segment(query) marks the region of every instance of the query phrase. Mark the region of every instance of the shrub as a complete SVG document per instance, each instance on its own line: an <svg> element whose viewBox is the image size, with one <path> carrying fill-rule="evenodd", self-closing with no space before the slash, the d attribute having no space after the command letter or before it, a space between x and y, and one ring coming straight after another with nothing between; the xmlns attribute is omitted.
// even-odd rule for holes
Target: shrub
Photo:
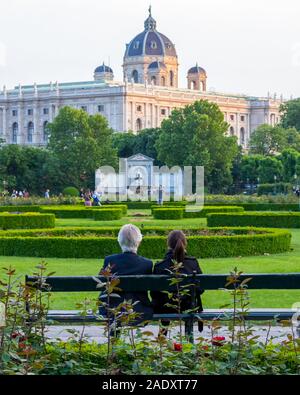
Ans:
<svg viewBox="0 0 300 395"><path fill-rule="evenodd" d="M183 217L183 208L179 208L175 207L176 208L155 208L153 211L153 215L155 219L160 219L164 220L171 219L182 219Z"/></svg>
<svg viewBox="0 0 300 395"><path fill-rule="evenodd" d="M16 214L4 213L0 213L0 228L5 229L24 229L47 228L51 228L55 227L55 216L51 214L44 214L44 215L36 213Z"/></svg>
<svg viewBox="0 0 300 395"><path fill-rule="evenodd" d="M123 215L123 212L121 208L113 208L107 209L105 208L98 210L93 210L93 216L94 220L99 221L108 221L121 219Z"/></svg>
<svg viewBox="0 0 300 395"><path fill-rule="evenodd" d="M75 228L34 231L16 231L0 232L0 255L7 256L34 256L44 258L50 257L65 258L103 258L108 255L119 253L120 249L116 238L119 228ZM188 253L198 258L212 258L242 256L261 255L265 253L271 254L284 252L290 250L291 234L287 230L244 228L216 228L215 231L225 231L231 235L196 236L196 235L188 236ZM139 254L156 259L160 259L164 256L166 249L166 234L171 228L153 228L149 227L139 249ZM150 235L152 229L154 236Z"/></svg>
<svg viewBox="0 0 300 395"><path fill-rule="evenodd" d="M63 191L63 196L78 197L79 197L79 192L77 188L73 187L66 187Z"/></svg>
<svg viewBox="0 0 300 395"><path fill-rule="evenodd" d="M91 208L87 208L80 206L41 206L40 208L40 212L45 213L50 213L54 214L57 218L93 218L93 212Z"/></svg>
<svg viewBox="0 0 300 395"><path fill-rule="evenodd" d="M183 218L206 218L209 213L236 212L243 212L244 208L243 207L235 206L204 206L201 211L188 211L184 208L177 207L175 208L183 210ZM154 216L154 211L158 210L157 209L161 210L160 206L156 205L158 206L152 206L152 213ZM165 207L162 209L173 209L173 207ZM155 215L154 218L156 218ZM196 205L195 208L197 207Z"/></svg>
<svg viewBox="0 0 300 395"><path fill-rule="evenodd" d="M104 204L100 206L93 206L90 208L95 209L110 209L108 208L116 209L114 208L119 209L117 208L121 209L122 213L124 216L127 215L128 208L126 204L113 204L115 205L108 204Z"/></svg>
<svg viewBox="0 0 300 395"><path fill-rule="evenodd" d="M222 213L209 214L207 222L208 226L249 226L262 227L285 228L300 228L300 213L272 213L250 212L241 213L231 214L227 213L221 214Z"/></svg>
<svg viewBox="0 0 300 395"><path fill-rule="evenodd" d="M0 212L38 212L40 211L40 207L36 205L12 205L10 206L0 206Z"/></svg>

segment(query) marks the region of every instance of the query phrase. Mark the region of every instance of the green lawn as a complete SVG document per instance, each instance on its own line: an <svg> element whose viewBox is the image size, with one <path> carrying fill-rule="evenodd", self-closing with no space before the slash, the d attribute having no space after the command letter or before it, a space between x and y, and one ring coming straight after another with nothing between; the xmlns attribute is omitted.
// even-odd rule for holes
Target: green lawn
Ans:
<svg viewBox="0 0 300 395"><path fill-rule="evenodd" d="M211 259L201 260L200 264L204 273L227 273L236 266L245 273L277 273L300 272L300 230L291 230L293 236L292 243L293 250L288 253L267 256ZM48 258L47 260L49 271L55 271L57 275L61 276L66 275L93 275L98 273L103 263L103 260L89 259L64 259ZM266 291L251 291L251 307L276 307L289 308L295 303L300 301L300 291L276 291L268 290ZM22 278L25 274L29 274L33 272L34 266L40 262L40 258L20 257L0 257L0 267L11 265L17 269L17 274ZM72 294L54 294L51 307L57 309L76 309L76 302L78 302L84 297L84 293L76 293ZM217 308L227 302L228 296L224 291L211 291L204 293L203 299L205 308ZM185 227L192 222L197 221L199 225L205 225L205 220L197 219L199 220L165 221L154 221L156 225L161 222L165 225L177 227ZM72 226L86 226L87 220L57 220L59 226L66 226L72 222ZM100 224L90 220L96 227ZM95 297L98 295L94 293L89 296ZM110 221L117 222L119 226L121 221Z"/></svg>
<svg viewBox="0 0 300 395"><path fill-rule="evenodd" d="M154 219L151 215L151 210L128 210L128 215L119 220L107 221L95 221L92 219L56 219L56 227L73 227L77 226L84 227L98 227L121 226L130 222L137 225L158 226L168 226L176 228L184 228L201 227L206 226L206 219L198 218L187 219L177 220L158 220ZM138 213L148 216L142 217L137 217L133 214L137 214Z"/></svg>

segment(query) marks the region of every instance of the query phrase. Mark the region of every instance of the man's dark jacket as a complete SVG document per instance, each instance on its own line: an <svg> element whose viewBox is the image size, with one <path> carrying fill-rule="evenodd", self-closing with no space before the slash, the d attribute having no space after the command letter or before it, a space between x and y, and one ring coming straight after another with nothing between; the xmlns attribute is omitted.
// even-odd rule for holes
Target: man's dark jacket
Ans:
<svg viewBox="0 0 300 395"><path fill-rule="evenodd" d="M116 274L117 276L126 275L152 275L153 265L152 261L148 259L131 252L126 252L124 253L112 255L105 258L103 269L110 265L112 273ZM114 293L119 293L120 298L112 298L110 305L111 308L118 306L124 300L135 302L139 302L134 306L134 310L142 315L140 317L135 323L145 320L151 319L153 313L153 309L148 297L147 291L143 292L123 292L119 291ZM104 309L100 307L100 314L105 315L106 313Z"/></svg>

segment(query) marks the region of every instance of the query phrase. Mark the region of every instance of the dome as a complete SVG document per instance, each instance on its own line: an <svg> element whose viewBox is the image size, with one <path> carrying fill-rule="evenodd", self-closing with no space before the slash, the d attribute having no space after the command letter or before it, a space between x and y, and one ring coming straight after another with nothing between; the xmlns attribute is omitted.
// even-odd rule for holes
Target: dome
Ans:
<svg viewBox="0 0 300 395"><path fill-rule="evenodd" d="M189 69L188 74L199 74L197 73L201 74L202 72L202 74L206 74L206 72L203 68L198 66L198 64L196 64L196 66Z"/></svg>
<svg viewBox="0 0 300 395"><path fill-rule="evenodd" d="M166 65L162 62L154 61L156 62L152 62L149 66L148 69L162 69L160 68L166 69Z"/></svg>
<svg viewBox="0 0 300 395"><path fill-rule="evenodd" d="M146 20L144 25L145 27L144 31L136 36L127 46L126 50L125 57L146 56L170 56L177 57L177 55L174 44L172 43L170 39L156 30L156 23L155 19L151 16L151 7L149 10L149 16Z"/></svg>
<svg viewBox="0 0 300 395"><path fill-rule="evenodd" d="M106 66L103 62L103 64L95 69L95 73L113 73L113 70L108 66Z"/></svg>

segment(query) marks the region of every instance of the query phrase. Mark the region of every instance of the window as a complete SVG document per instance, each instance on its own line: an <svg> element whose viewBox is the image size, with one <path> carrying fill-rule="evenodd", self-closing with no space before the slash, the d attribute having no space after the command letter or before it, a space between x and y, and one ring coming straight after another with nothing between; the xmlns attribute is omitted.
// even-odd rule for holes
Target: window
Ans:
<svg viewBox="0 0 300 395"><path fill-rule="evenodd" d="M33 114L33 109L28 109L27 112L28 116L32 116Z"/></svg>
<svg viewBox="0 0 300 395"><path fill-rule="evenodd" d="M142 106L140 105L137 106L137 111L140 112L142 111Z"/></svg>
<svg viewBox="0 0 300 395"><path fill-rule="evenodd" d="M98 105L98 112L104 112L104 105Z"/></svg>
<svg viewBox="0 0 300 395"><path fill-rule="evenodd" d="M47 128L48 123L46 120L43 125L43 141L46 145L48 142L49 135L48 132L48 126Z"/></svg>
<svg viewBox="0 0 300 395"><path fill-rule="evenodd" d="M166 113L166 109L161 109L161 115L164 115L165 117Z"/></svg>
<svg viewBox="0 0 300 395"><path fill-rule="evenodd" d="M135 69L132 73L132 79L134 83L138 83L139 81L139 77L137 69L136 71Z"/></svg>
<svg viewBox="0 0 300 395"><path fill-rule="evenodd" d="M151 84L156 85L156 78L157 77L153 76L151 78Z"/></svg>
<svg viewBox="0 0 300 395"><path fill-rule="evenodd" d="M14 117L18 116L18 110L14 109L13 111L12 109L12 116Z"/></svg>
<svg viewBox="0 0 300 395"><path fill-rule="evenodd" d="M32 143L33 141L34 126L35 125L31 122L28 123L28 128L27 139L28 143Z"/></svg>
<svg viewBox="0 0 300 395"><path fill-rule="evenodd" d="M245 129L242 127L240 130L240 141L241 145L244 145L245 143Z"/></svg>
<svg viewBox="0 0 300 395"><path fill-rule="evenodd" d="M174 86L174 75L173 71L170 71L170 86Z"/></svg>
<svg viewBox="0 0 300 395"><path fill-rule="evenodd" d="M233 121L234 121L234 115L230 115L230 120Z"/></svg>
<svg viewBox="0 0 300 395"><path fill-rule="evenodd" d="M43 114L46 115L50 114L49 113L49 108L44 108L43 110Z"/></svg>
<svg viewBox="0 0 300 395"><path fill-rule="evenodd" d="M230 127L230 136L234 136L235 135L235 131L233 127Z"/></svg>
<svg viewBox="0 0 300 395"><path fill-rule="evenodd" d="M138 49L140 44L139 40L138 42L137 40L134 44L134 49Z"/></svg>
<svg viewBox="0 0 300 395"><path fill-rule="evenodd" d="M245 116L242 115L240 118L241 122L244 122L245 120Z"/></svg>
<svg viewBox="0 0 300 395"><path fill-rule="evenodd" d="M12 143L16 144L17 143L18 127L18 123L14 122L16 123L13 123L12 130Z"/></svg>
<svg viewBox="0 0 300 395"><path fill-rule="evenodd" d="M157 48L157 44L156 41L151 41L150 47L153 49L156 49Z"/></svg>
<svg viewBox="0 0 300 395"><path fill-rule="evenodd" d="M161 85L164 86L165 86L165 78L163 75L161 78Z"/></svg>
<svg viewBox="0 0 300 395"><path fill-rule="evenodd" d="M139 131L142 129L142 122L140 118L139 117L136 121L136 130Z"/></svg>
<svg viewBox="0 0 300 395"><path fill-rule="evenodd" d="M85 111L86 113L87 111L87 106L81 106L81 110Z"/></svg>

